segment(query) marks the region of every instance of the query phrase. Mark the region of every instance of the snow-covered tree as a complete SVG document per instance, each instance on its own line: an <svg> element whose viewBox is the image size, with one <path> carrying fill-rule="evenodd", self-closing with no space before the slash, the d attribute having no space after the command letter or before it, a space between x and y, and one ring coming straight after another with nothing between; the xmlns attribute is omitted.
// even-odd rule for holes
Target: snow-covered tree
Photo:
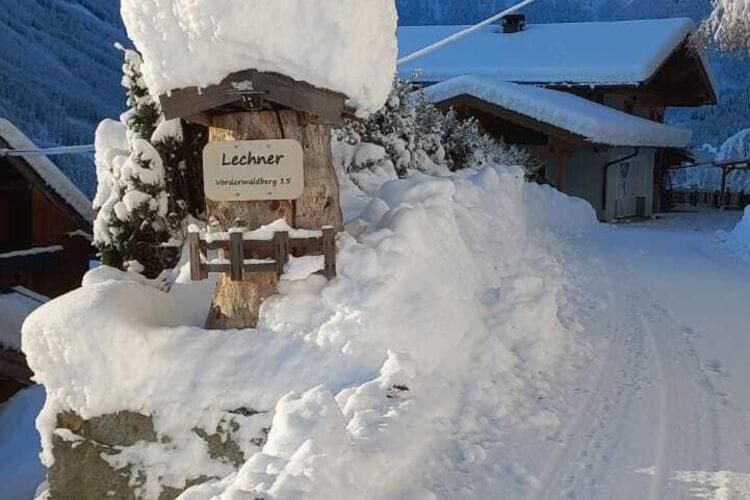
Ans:
<svg viewBox="0 0 750 500"><path fill-rule="evenodd" d="M115 45L124 55L122 86L126 89L127 97L127 104L130 108L123 117L123 121L133 133L142 138L149 139L156 129L161 113L160 107L150 94L144 81L141 69L143 62L141 56L133 50L126 49L119 44Z"/></svg>
<svg viewBox="0 0 750 500"><path fill-rule="evenodd" d="M394 169L399 176L405 176L411 169L432 173L452 171L494 163L521 166L531 173L535 167L529 155L523 151L506 145L484 133L475 119L461 120L453 110L444 113L433 104L425 93L414 86L414 77L408 80L396 79L390 96L385 106L363 122L349 121L336 131L334 138L344 149L348 150L351 157L341 162L351 171Z"/></svg>
<svg viewBox="0 0 750 500"><path fill-rule="evenodd" d="M750 0L714 0L712 12L704 27L721 50L731 51L750 51Z"/></svg>
<svg viewBox="0 0 750 500"><path fill-rule="evenodd" d="M97 214L94 226L94 241L104 264L154 276L174 262L176 252L166 244L174 240L185 212L175 211L177 205L174 199L170 202L164 160L151 140L156 130L160 131L157 144L165 152L179 150L180 133L163 122L159 105L153 100L144 84L140 69L142 62L140 55L133 51L117 46L124 52L123 77L122 83L127 92L130 109L120 117L125 127L124 139L115 137L119 132L111 125L101 126L97 132L97 173L99 185L94 204ZM174 163L173 158L167 155L167 161Z"/></svg>

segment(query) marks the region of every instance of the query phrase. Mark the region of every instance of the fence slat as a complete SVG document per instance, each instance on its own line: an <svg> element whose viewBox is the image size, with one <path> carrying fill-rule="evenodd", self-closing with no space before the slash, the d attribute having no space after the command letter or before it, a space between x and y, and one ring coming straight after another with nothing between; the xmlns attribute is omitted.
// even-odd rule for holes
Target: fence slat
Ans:
<svg viewBox="0 0 750 500"><path fill-rule="evenodd" d="M216 264L208 263L203 266L207 274L208 273L217 273L226 274L231 272L231 264Z"/></svg>
<svg viewBox="0 0 750 500"><path fill-rule="evenodd" d="M276 272L277 267L275 262L271 263L253 264L244 264L243 269L248 273L272 273Z"/></svg>
<svg viewBox="0 0 750 500"><path fill-rule="evenodd" d="M337 274L336 263L336 245L335 238L336 232L334 228L330 227L324 227L322 231L322 246L324 258L324 275L330 280L334 278Z"/></svg>
<svg viewBox="0 0 750 500"><path fill-rule="evenodd" d="M273 239L274 247L275 270L278 276L283 275L284 267L287 263L289 259L290 248L289 241L289 232L276 232Z"/></svg>
<svg viewBox="0 0 750 500"><path fill-rule="evenodd" d="M218 240L206 242L197 231L188 233L191 281L207 280L209 273L220 273L230 276L233 282L243 281L245 273L259 273L274 272L281 276L292 254L296 257L320 255L324 255L324 268L320 273L331 279L336 276L336 230L331 227L323 227L321 237L291 238L289 232L277 232L271 240L245 240L242 231L231 232L229 240ZM208 262L208 253L212 250L220 250L220 256L230 262ZM268 260L273 262L251 263L246 261Z"/></svg>
<svg viewBox="0 0 750 500"><path fill-rule="evenodd" d="M200 234L196 232L189 232L188 236L190 259L190 266L191 280L196 281L200 281L202 278L201 267Z"/></svg>
<svg viewBox="0 0 750 500"><path fill-rule="evenodd" d="M243 234L240 232L232 232L230 235L230 261L231 269L230 273L232 282L241 282L243 279L244 255L243 242Z"/></svg>

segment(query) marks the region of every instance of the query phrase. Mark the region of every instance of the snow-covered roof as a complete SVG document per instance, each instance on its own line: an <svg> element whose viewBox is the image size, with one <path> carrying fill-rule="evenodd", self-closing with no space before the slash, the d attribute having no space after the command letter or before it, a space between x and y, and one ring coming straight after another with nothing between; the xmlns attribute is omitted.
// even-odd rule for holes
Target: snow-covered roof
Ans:
<svg viewBox="0 0 750 500"><path fill-rule="evenodd" d="M680 148L687 146L692 140L692 131L662 124L628 114L569 93L545 88L506 82L496 78L463 76L448 80L426 88L425 92L433 102L439 103L463 95L467 95L496 106L572 133L591 143L615 146L671 147Z"/></svg>
<svg viewBox="0 0 750 500"><path fill-rule="evenodd" d="M93 212L91 202L56 165L45 156L39 155L23 156L23 161L29 165L44 181L51 189L66 201L68 205L76 211L84 220L89 221L93 220ZM22 132L8 120L0 118L0 138L6 142L11 149L22 150L37 149L36 145Z"/></svg>
<svg viewBox="0 0 750 500"><path fill-rule="evenodd" d="M8 348L18 351L21 349L21 328L26 317L38 307L50 299L30 291L22 287L17 287L6 291L0 291L0 348Z"/></svg>
<svg viewBox="0 0 750 500"><path fill-rule="evenodd" d="M530 24L523 32L508 34L498 32L498 26L490 26L413 62L399 66L399 73L406 78L415 70L419 70L423 81L435 82L462 75L490 76L519 83L623 85L635 85L648 80L695 28L694 21L684 18L650 20L551 24ZM464 28L460 26L411 26L398 28L399 51L402 57Z"/></svg>
<svg viewBox="0 0 750 500"><path fill-rule="evenodd" d="M129 35L144 58L143 75L150 91L157 95L188 87L204 87L217 84L232 73L252 69L264 72L273 72L326 89L342 93L350 98L349 105L357 109L377 111L387 99L395 72L397 50L395 33L397 16L394 0L288 0L280 1L258 0L190 0L123 0L121 7L122 16Z"/></svg>

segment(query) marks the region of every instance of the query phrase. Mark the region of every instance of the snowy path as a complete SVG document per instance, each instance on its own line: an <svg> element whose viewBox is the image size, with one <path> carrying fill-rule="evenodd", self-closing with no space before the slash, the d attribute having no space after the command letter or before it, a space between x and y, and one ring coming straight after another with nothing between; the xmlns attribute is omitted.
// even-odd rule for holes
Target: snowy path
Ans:
<svg viewBox="0 0 750 500"><path fill-rule="evenodd" d="M605 312L611 323L600 325L610 338L592 386L581 390L588 394L566 420L554 446L541 448L547 452L534 476L539 480L526 497L531 499L564 498L680 499L685 498L750 498L750 387L750 323L747 319L747 308L750 303L750 265L720 252L712 243L715 229L728 229L738 218L733 214L677 214L661 220L599 231L576 246L592 253L606 279L599 291L606 300Z"/></svg>

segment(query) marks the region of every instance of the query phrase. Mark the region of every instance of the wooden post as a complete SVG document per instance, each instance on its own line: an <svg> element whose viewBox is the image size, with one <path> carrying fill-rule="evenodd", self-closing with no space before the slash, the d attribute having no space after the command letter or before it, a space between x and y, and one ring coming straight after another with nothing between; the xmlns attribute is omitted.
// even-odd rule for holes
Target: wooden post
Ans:
<svg viewBox="0 0 750 500"><path fill-rule="evenodd" d="M281 276L286 265L289 259L290 248L289 237L289 232L278 232L274 234L273 244L274 248L274 256L277 276Z"/></svg>
<svg viewBox="0 0 750 500"><path fill-rule="evenodd" d="M556 187L558 191L562 192L563 190L565 169L566 158L562 155L556 157Z"/></svg>
<svg viewBox="0 0 750 500"><path fill-rule="evenodd" d="M201 266L200 237L199 232L189 232L188 236L190 259L190 266L191 280L198 281L202 279Z"/></svg>
<svg viewBox="0 0 750 500"><path fill-rule="evenodd" d="M242 219L250 231L284 218L290 226L303 229L319 229L325 225L341 228L343 224L339 201L339 187L333 165L330 141L331 125L317 123L311 115L293 110L241 112L210 116L209 141L225 141L279 139L294 139L302 144L304 153L304 171L305 185L302 197L295 201L256 201L224 202L206 201L207 215L218 219L222 226L230 228L234 220ZM249 273L243 282L233 282L225 276L221 276L215 292L207 324L208 329L254 328L257 324L261 304L264 299L277 292L278 277L276 272Z"/></svg>
<svg viewBox="0 0 750 500"><path fill-rule="evenodd" d="M327 279L331 280L337 275L336 263L336 244L335 240L336 230L332 227L329 226L322 229L322 243L324 259L324 273Z"/></svg>
<svg viewBox="0 0 750 500"><path fill-rule="evenodd" d="M234 282L239 282L243 281L244 254L243 241L243 232L236 230L230 233L230 250L231 280Z"/></svg>
<svg viewBox="0 0 750 500"><path fill-rule="evenodd" d="M722 209L726 208L727 202L726 198L727 190L727 186L728 168L723 166L722 171L721 187L720 200L720 206Z"/></svg>

